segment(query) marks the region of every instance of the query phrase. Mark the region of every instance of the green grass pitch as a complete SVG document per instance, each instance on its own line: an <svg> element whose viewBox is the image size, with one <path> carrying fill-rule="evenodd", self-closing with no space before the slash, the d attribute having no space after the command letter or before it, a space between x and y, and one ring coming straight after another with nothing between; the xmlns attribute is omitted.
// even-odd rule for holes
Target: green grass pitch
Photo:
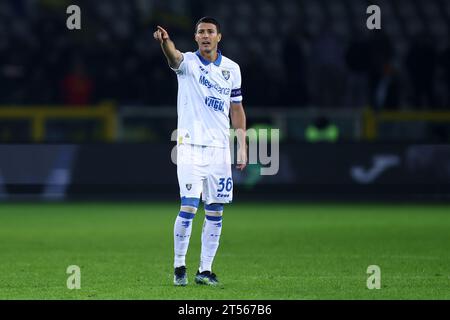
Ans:
<svg viewBox="0 0 450 320"><path fill-rule="evenodd" d="M173 268L173 223L179 208L178 203L35 203L31 204L3 203L0 207L0 299L232 299L450 299L450 207L443 205L358 204L310 204L304 203L272 204L235 203L225 207L222 237L214 268L222 284L218 288L195 285L193 279L199 260L201 227L204 215L202 206L195 219L187 261L190 284L186 287L172 286ZM66 285L67 277L66 270L69 265L78 265L81 269L81 290L69 290ZM381 269L381 289L369 290L366 286L368 265L378 265Z"/></svg>

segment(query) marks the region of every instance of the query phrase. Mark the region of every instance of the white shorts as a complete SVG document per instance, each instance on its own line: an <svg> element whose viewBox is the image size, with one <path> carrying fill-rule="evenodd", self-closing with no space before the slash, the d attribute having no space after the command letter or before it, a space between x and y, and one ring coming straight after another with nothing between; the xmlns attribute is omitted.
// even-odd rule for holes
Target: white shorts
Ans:
<svg viewBox="0 0 450 320"><path fill-rule="evenodd" d="M177 173L181 197L194 198L201 198L206 204L219 203L228 203L232 202L233 190L233 185L231 169L231 156L229 148L223 148L185 144L179 144L177 147Z"/></svg>

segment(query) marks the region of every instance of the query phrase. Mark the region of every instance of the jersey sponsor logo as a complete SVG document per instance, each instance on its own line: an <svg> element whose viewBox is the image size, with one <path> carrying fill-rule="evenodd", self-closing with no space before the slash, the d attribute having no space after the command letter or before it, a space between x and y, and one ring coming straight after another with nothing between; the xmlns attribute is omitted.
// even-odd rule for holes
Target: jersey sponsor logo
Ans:
<svg viewBox="0 0 450 320"><path fill-rule="evenodd" d="M205 104L206 106L211 108L215 111L223 111L225 102L221 99L215 97L209 96L205 98Z"/></svg>
<svg viewBox="0 0 450 320"><path fill-rule="evenodd" d="M217 83L213 83L207 79L204 75L201 75L199 79L199 83L209 89L213 88L214 89L220 94L228 96L230 95L231 89L229 88L220 87Z"/></svg>
<svg viewBox="0 0 450 320"><path fill-rule="evenodd" d="M224 70L222 70L222 74L225 79L225 80L229 80L230 76L230 71Z"/></svg>

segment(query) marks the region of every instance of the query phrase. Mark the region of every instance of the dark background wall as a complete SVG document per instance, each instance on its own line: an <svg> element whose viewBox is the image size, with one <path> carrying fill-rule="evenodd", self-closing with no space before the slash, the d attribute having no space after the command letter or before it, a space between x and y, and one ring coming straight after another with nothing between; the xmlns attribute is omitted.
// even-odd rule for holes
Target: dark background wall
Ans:
<svg viewBox="0 0 450 320"><path fill-rule="evenodd" d="M270 178L258 175L259 165L249 166L244 174L234 172L236 191L244 198L293 199L304 196L340 196L348 194L355 198L372 195L418 197L425 195L445 198L448 193L450 121L450 53L449 48L450 2L443 0L418 1L356 0L205 1L185 0L100 0L93 1L39 0L5 0L0 2L0 165L0 196L10 199L18 194L55 199L70 197L120 196L150 198L177 197L176 169L170 161L170 134L176 127L176 105L177 83L152 35L156 25L164 25L181 51L196 51L193 35L195 22L202 16L211 15L220 20L223 31L222 52L240 64L243 78L244 105L247 111L249 127L261 126L281 129L280 173ZM106 145L101 132L103 124L94 119L75 116L71 120L51 119L44 124L45 138L35 141L32 118L40 113L42 107L66 111L95 109L94 105L107 102L115 107L111 114L119 125ZM66 8L71 4L78 4L82 11L82 30L71 31L66 28ZM367 7L373 4L381 6L382 30L366 29ZM319 131L336 126L339 136L317 143L306 134L311 126ZM398 112L393 120L378 123L377 135L366 134L369 120L386 111ZM8 115L26 108L28 116L11 119ZM371 118L366 118L366 111L374 113Z"/></svg>
<svg viewBox="0 0 450 320"><path fill-rule="evenodd" d="M181 51L196 51L193 35L195 23L201 16L212 15L221 21L223 28L223 41L221 46L223 53L241 64L243 76L243 86L247 107L284 105L299 108L307 106L322 107L360 107L368 105L378 109L419 109L423 108L448 109L450 105L449 33L450 9L449 2L444 0L417 1L413 0L392 1L334 0L229 1L219 0L213 2L190 0L106 0L92 1L4 0L0 5L0 104L75 104L67 84L67 77L74 73L83 74L88 85L81 102L94 103L111 98L119 103L147 106L175 104L176 84L174 75L169 72L158 45L151 37L156 25L164 25ZM82 31L69 31L66 27L66 6L77 3L82 9ZM366 8L372 4L380 5L382 14L382 30L368 30L366 26Z"/></svg>
<svg viewBox="0 0 450 320"><path fill-rule="evenodd" d="M448 200L450 193L450 147L445 145L375 144L371 145L349 144L325 145L287 145L280 148L280 169L276 175L264 176L260 174L261 164L251 164L243 173L233 169L236 201L251 200L277 201L286 200L316 200L320 199L343 200ZM7 155L0 159L0 197L11 200L40 199L46 200L88 199L125 200L129 199L144 200L178 200L178 187L175 164L171 160L172 145L162 144L111 144L107 145L16 145L0 146L0 154Z"/></svg>

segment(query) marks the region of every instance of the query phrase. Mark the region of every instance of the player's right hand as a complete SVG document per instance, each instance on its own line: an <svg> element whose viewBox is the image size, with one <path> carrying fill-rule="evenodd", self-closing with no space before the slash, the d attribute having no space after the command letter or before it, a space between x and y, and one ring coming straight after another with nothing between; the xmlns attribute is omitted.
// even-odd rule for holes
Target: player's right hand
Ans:
<svg viewBox="0 0 450 320"><path fill-rule="evenodd" d="M165 41L170 39L167 31L160 26L157 26L157 30L155 31L153 35L155 40L161 41L159 42L162 43Z"/></svg>
<svg viewBox="0 0 450 320"><path fill-rule="evenodd" d="M247 148L246 146L244 147L240 147L238 148L237 159L237 164L236 168L241 171L243 171L247 165Z"/></svg>

